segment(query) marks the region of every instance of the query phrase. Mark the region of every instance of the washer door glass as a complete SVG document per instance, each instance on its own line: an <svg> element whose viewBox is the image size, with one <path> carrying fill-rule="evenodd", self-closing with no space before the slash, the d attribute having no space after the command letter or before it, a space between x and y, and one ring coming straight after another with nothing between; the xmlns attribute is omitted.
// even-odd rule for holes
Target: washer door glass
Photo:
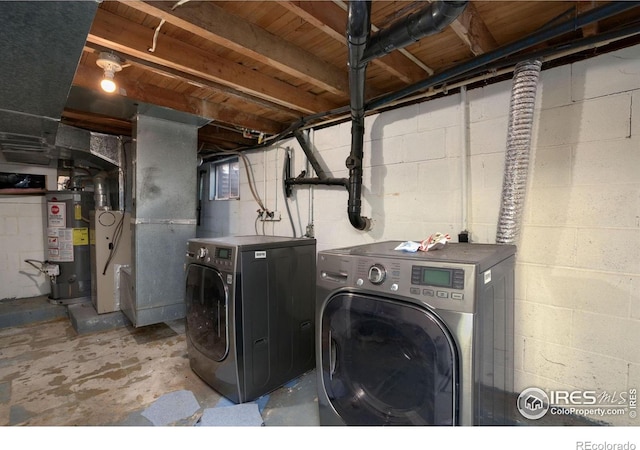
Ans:
<svg viewBox="0 0 640 450"><path fill-rule="evenodd" d="M444 324L433 312L407 303L373 296L349 293L338 293L329 299L322 313L322 374L324 386L330 402L337 413L347 425L457 425L457 355L454 343Z"/></svg>
<svg viewBox="0 0 640 450"><path fill-rule="evenodd" d="M193 264L188 267L186 279L186 293L185 298L187 335L195 348L211 359L219 362L225 358L228 352L227 320L228 298L228 292L221 274L213 268Z"/></svg>

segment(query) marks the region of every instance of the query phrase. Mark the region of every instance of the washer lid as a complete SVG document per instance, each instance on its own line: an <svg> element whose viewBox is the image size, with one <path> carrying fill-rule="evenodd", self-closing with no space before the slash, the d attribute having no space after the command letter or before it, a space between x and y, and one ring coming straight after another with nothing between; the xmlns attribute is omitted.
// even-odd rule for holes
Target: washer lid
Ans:
<svg viewBox="0 0 640 450"><path fill-rule="evenodd" d="M189 242L197 242L204 245L227 246L237 247L241 250L254 250L294 246L305 245L316 245L315 239L309 238L297 238L282 236L271 236L252 235L248 236L231 236L212 238L200 238L190 239Z"/></svg>
<svg viewBox="0 0 640 450"><path fill-rule="evenodd" d="M414 253L395 249L403 241L384 241L375 243L324 251L319 253L360 256L404 259L424 263L435 261L454 263L476 264L480 266L479 271L483 271L501 261L514 255L516 251L516 246L503 244L452 243L446 244L443 248L426 252L419 251Z"/></svg>

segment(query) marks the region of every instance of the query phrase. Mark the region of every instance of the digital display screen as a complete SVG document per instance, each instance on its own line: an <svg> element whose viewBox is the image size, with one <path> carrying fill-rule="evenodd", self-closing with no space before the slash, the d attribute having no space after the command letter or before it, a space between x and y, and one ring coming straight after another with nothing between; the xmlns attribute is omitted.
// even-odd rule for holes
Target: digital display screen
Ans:
<svg viewBox="0 0 640 450"><path fill-rule="evenodd" d="M423 268L422 273L422 284L426 284L431 285L445 287L452 287L452 274L450 270L444 270L428 268Z"/></svg>
<svg viewBox="0 0 640 450"><path fill-rule="evenodd" d="M231 250L227 248L217 248L216 251L216 257L222 259L231 259Z"/></svg>

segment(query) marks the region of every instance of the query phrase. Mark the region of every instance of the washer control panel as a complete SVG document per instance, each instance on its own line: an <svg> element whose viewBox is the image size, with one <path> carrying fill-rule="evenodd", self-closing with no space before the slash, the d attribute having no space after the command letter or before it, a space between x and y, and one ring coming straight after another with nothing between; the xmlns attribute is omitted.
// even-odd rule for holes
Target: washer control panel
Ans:
<svg viewBox="0 0 640 450"><path fill-rule="evenodd" d="M498 293L488 293L496 284L504 281L503 267L510 267L515 254L515 246L500 244L451 243L436 251L410 253L396 250L401 241L383 241L362 245L318 252L316 286L318 295L329 298L330 293L339 291L364 293L417 304L435 310L466 313L476 313L477 302L486 296L502 295Z"/></svg>
<svg viewBox="0 0 640 450"><path fill-rule="evenodd" d="M234 266L234 248L222 247L206 243L196 242L188 242L186 257L188 262L195 260L196 262L221 269L227 271L232 271Z"/></svg>
<svg viewBox="0 0 640 450"><path fill-rule="evenodd" d="M476 270L475 264L457 263L442 261L419 261L408 259L359 256L340 257L333 255L320 255L318 262L320 284L332 289L343 287L352 287L382 294L391 294L408 298L431 307L464 312L471 311L473 307Z"/></svg>

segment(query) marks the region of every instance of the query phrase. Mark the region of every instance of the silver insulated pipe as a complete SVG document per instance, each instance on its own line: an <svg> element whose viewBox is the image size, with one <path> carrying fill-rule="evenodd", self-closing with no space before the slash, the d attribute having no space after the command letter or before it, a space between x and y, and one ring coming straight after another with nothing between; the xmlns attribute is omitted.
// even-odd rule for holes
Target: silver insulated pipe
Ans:
<svg viewBox="0 0 640 450"><path fill-rule="evenodd" d="M519 62L514 69L509 118L501 203L496 238L496 242L500 244L515 244L519 236L522 211L524 204L527 182L532 130L537 89L542 62L537 60Z"/></svg>
<svg viewBox="0 0 640 450"><path fill-rule="evenodd" d="M94 206L95 210L109 210L109 204L107 182L107 178L108 174L104 171L101 171L93 177L94 189Z"/></svg>

